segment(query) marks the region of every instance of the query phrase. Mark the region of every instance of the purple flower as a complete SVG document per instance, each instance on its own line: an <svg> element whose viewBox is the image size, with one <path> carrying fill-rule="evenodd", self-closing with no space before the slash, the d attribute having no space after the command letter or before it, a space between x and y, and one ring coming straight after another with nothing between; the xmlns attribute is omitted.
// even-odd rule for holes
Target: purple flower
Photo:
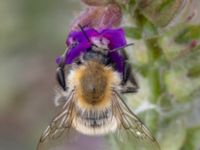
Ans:
<svg viewBox="0 0 200 150"><path fill-rule="evenodd" d="M104 39L105 42L103 44L105 47L106 45L109 50L108 53L108 57L110 57L111 61L115 63L116 65L117 70L121 73L123 73L124 67L124 59L122 55L117 51L111 52L111 50L125 46L126 44L125 34L123 29L122 28L112 29L109 28L98 31L92 28L85 28L84 30L87 36L86 37L82 31L74 31L70 33L66 41L66 43L69 48L67 52L64 57L65 58L64 62L66 63L64 64L69 64L73 63L74 59L78 57L83 53L87 51L92 45L90 44L93 43L94 45L95 40L93 39ZM61 61L61 57L59 57L55 60L58 65ZM90 39L88 41L87 37Z"/></svg>

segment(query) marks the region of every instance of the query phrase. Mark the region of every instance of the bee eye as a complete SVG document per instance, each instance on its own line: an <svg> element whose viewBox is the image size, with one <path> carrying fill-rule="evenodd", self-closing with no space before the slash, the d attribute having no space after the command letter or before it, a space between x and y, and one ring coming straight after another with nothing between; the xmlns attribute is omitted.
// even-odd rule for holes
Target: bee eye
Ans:
<svg viewBox="0 0 200 150"><path fill-rule="evenodd" d="M65 79L65 75L64 71L62 67L58 67L56 73L56 77L59 84L63 89L65 92L66 90L66 84Z"/></svg>

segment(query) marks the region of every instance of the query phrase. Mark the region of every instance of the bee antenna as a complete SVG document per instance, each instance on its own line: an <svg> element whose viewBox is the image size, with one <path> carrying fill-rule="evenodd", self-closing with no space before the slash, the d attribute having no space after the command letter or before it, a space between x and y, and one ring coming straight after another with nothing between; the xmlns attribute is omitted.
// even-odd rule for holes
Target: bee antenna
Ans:
<svg viewBox="0 0 200 150"><path fill-rule="evenodd" d="M83 26L79 24L78 25L80 28L82 32L88 41L92 46L98 47L98 46L92 43L89 38L87 34L84 29L84 26Z"/></svg>
<svg viewBox="0 0 200 150"><path fill-rule="evenodd" d="M65 64L65 61L68 49L66 47L66 49L63 54L62 53L60 64L59 62L58 66L64 68Z"/></svg>
<svg viewBox="0 0 200 150"><path fill-rule="evenodd" d="M116 51L121 50L127 47L134 45L134 43L130 43L126 45L121 47L117 48L114 49L109 51L111 53Z"/></svg>
<svg viewBox="0 0 200 150"><path fill-rule="evenodd" d="M83 26L79 24L78 25L86 38L88 41L88 42L92 43L91 42L86 32L85 31Z"/></svg>

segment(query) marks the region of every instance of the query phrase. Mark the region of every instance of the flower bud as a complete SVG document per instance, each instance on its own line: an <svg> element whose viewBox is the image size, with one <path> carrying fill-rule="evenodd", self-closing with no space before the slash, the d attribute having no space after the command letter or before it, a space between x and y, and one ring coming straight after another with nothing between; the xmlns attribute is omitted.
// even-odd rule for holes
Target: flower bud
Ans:
<svg viewBox="0 0 200 150"><path fill-rule="evenodd" d="M121 8L116 4L110 4L106 6L93 7L89 7L83 12L78 16L72 24L71 29L71 31L76 30L80 30L79 25L99 29L113 27L119 26L120 22L121 24L122 15Z"/></svg>
<svg viewBox="0 0 200 150"><path fill-rule="evenodd" d="M113 0L83 0L81 1L88 5L93 6L104 6L108 4L113 2Z"/></svg>

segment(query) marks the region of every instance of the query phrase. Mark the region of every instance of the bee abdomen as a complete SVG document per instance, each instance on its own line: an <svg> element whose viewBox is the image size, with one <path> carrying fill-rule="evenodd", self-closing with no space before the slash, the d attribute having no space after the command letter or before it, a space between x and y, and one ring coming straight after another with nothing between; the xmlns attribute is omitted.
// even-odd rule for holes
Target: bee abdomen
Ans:
<svg viewBox="0 0 200 150"><path fill-rule="evenodd" d="M114 132L117 129L118 125L116 120L115 117L108 115L107 117L103 118L98 118L88 117L80 116L75 120L74 125L75 129L84 134L91 135L102 135L106 134L110 132Z"/></svg>

